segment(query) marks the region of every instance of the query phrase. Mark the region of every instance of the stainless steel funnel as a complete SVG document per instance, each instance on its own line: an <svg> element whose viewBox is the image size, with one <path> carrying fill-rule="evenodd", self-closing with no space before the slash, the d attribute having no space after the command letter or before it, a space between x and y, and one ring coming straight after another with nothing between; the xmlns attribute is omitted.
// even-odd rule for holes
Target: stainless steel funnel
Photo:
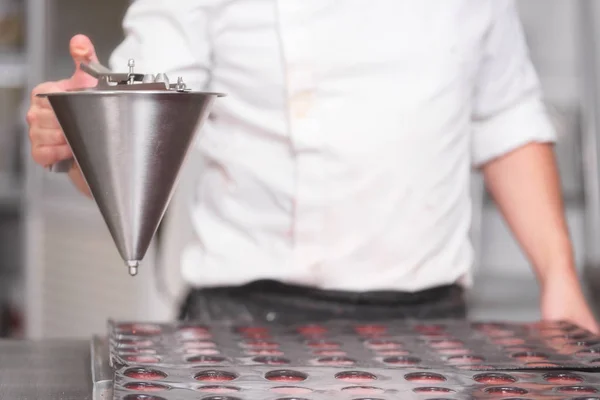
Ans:
<svg viewBox="0 0 600 400"><path fill-rule="evenodd" d="M132 275L136 275L138 264L143 258L171 199L180 169L193 140L208 115L217 93L192 92L186 89L181 80L174 86L164 82L144 83L144 75L135 76L131 70L117 85L111 85L110 73L103 74L96 89L45 94L48 99L64 132L67 141L106 223L120 254L129 267Z"/></svg>

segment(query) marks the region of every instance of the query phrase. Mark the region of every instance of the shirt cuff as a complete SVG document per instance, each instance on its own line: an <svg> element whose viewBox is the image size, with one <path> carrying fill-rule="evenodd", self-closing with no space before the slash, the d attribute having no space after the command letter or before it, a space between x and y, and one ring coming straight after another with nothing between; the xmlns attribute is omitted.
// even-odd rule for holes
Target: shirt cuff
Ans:
<svg viewBox="0 0 600 400"><path fill-rule="evenodd" d="M555 129L547 113L544 103L536 96L525 101L521 101L518 105L495 116L474 122L472 136L472 162L475 167L479 167L488 162L532 142L543 143L555 143L557 138Z"/></svg>

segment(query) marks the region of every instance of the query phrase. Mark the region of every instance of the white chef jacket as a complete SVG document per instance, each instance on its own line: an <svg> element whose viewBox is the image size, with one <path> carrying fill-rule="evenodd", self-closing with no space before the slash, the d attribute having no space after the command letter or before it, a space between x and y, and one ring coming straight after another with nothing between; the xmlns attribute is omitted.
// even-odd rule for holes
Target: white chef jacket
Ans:
<svg viewBox="0 0 600 400"><path fill-rule="evenodd" d="M196 142L204 165L199 170L190 214L196 235L182 256L182 271L186 281L195 286L237 285L263 278L327 289L415 291L451 283L469 284L473 252L469 237L471 206L469 193L471 169L530 142L551 142L556 137L540 97L539 81L531 64L513 0L136 0L128 10L123 24L126 37L109 60L112 69L126 72L128 58L135 58L137 70L183 77L191 89L224 92L229 96L217 100L209 121L203 126Z"/></svg>

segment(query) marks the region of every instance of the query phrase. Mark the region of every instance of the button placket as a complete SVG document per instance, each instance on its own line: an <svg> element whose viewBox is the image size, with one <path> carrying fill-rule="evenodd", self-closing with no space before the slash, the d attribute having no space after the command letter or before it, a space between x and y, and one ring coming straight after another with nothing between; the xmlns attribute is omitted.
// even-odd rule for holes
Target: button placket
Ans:
<svg viewBox="0 0 600 400"><path fill-rule="evenodd" d="M307 279L316 280L318 272L318 262L322 259L323 251L321 242L323 215L323 171L322 158L319 153L323 146L323 138L315 112L316 100L316 84L312 59L315 53L313 47L318 43L311 43L305 27L300 25L295 18L298 14L297 5L289 7L289 2L281 1L279 3L281 37L287 74L286 79L288 98L288 109L290 136L296 160L296 196L292 232L294 247L292 253L292 264L299 271L305 270L307 265L315 268Z"/></svg>

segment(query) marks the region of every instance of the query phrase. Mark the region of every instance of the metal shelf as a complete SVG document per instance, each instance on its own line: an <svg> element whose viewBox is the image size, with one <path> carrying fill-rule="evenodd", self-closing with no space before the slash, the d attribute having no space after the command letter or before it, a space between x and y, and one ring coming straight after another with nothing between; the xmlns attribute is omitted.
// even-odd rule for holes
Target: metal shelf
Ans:
<svg viewBox="0 0 600 400"><path fill-rule="evenodd" d="M21 53L0 53L0 88L20 88L25 86L27 82L27 62L25 54Z"/></svg>

